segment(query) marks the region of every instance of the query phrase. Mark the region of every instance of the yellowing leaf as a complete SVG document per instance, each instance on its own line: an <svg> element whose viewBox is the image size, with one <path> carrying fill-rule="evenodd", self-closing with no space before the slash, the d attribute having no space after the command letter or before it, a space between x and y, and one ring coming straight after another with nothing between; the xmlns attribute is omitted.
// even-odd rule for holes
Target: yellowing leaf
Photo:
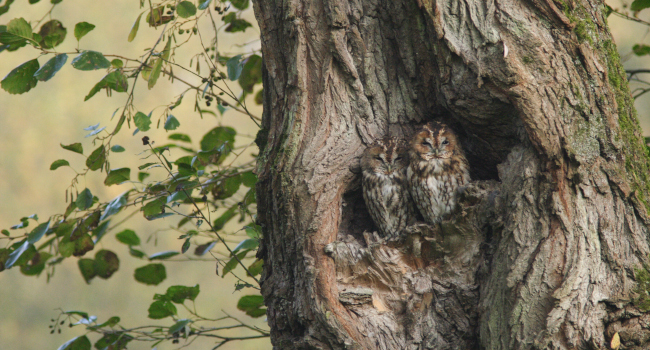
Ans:
<svg viewBox="0 0 650 350"><path fill-rule="evenodd" d="M141 13L138 17L133 25L131 30L128 36L128 42L132 42L134 39L138 31L139 27L140 20L143 13Z"/></svg>
<svg viewBox="0 0 650 350"><path fill-rule="evenodd" d="M616 332L612 338L611 343L610 345L611 349L616 350L620 347L621 343L620 342L620 337L618 332Z"/></svg>

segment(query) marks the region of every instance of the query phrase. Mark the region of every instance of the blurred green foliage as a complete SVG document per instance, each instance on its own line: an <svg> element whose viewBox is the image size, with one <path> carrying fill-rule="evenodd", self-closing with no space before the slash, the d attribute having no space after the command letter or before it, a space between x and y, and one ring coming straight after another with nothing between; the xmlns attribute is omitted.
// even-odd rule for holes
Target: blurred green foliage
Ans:
<svg viewBox="0 0 650 350"><path fill-rule="evenodd" d="M157 147L154 137L136 134L154 130L175 131L186 121L171 114L172 110L190 104L198 118L228 111L241 114L258 126L259 118L249 110L245 98L261 88L261 58L258 51L234 55L227 54L233 47L219 47L219 37L248 30L254 26L242 16L250 11L249 0L225 1L163 1L155 3L140 2L140 13L132 13L135 21L124 42L132 42L137 38L143 14L147 25L158 33L154 42L148 42L142 55L135 57L99 49L84 49L84 45L94 42L93 48L102 47L101 37L108 29L94 25L91 18L75 23L52 18L61 1L52 1L50 10L43 15L32 14L9 19L0 28L0 53L4 55L31 49L33 58L8 71L0 83L0 87L8 94L27 94L40 83L45 84L63 70L75 68L80 82L88 72L101 71L105 74L82 99L86 102L103 90L110 97L113 93L126 94L126 101L102 122L84 129L92 143L88 154L80 141L60 146L85 158L83 169L75 172L65 191L66 210L41 220L35 215L21 218L19 223L2 230L0 254L0 271L18 267L23 275L54 277L54 271L69 259L76 260L79 274L87 284L95 278L110 279L120 268L121 259L140 259L146 264L133 270L133 283L155 286L168 279L166 263L213 259L220 275L232 274L238 280L232 290L250 289L249 293L238 300L237 308L252 318L264 316L265 310L257 279L262 270L263 261L252 258L259 244L261 230L255 223L255 157L243 155L253 143L240 147L236 127L219 125L202 135L199 148L193 148L190 136L182 133L169 134L167 142ZM167 324L126 327L117 315L102 322L86 311L62 311L50 326L50 333L60 333L62 324L85 327L87 334L68 340L60 349L124 349L130 342L169 343L192 342L194 338L209 337L218 341L217 346L233 341L268 337L268 330L250 325L230 315L218 318L204 316L194 301L199 293L199 283L193 287L174 285L164 294L155 294L146 317L156 320L171 319ZM139 215L144 220L169 225L170 220L176 219L174 230L178 235L178 249L147 254L137 231L117 227ZM184 90L165 104L152 107L148 113L140 112L136 106L144 107L135 87L143 82L149 91L164 77ZM131 156L114 140L128 131L142 141L136 180L130 166L112 167L112 163L123 163L122 158ZM99 198L100 189L80 185L93 172L104 173L103 185L124 187L124 192L113 198ZM127 257L109 249L98 249L106 238L114 235L116 240L128 246ZM73 159L51 160L50 171L72 166ZM62 53L57 48L67 40L76 40L77 49ZM227 331L234 328L247 329L250 335L232 337ZM0 15L8 12L13 2L8 0L0 9ZM208 22L213 31L206 31L200 22ZM74 39L67 37L68 28L74 28ZM227 225L241 227L233 232ZM191 57L188 63L179 57Z"/></svg>

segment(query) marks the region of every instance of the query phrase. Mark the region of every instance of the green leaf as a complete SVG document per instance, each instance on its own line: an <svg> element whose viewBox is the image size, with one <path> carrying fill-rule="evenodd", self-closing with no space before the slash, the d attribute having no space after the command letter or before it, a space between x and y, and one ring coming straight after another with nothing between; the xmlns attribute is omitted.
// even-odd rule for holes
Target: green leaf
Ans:
<svg viewBox="0 0 650 350"><path fill-rule="evenodd" d="M645 45L641 44L635 44L632 49L635 55L640 56L646 55L650 54L650 46Z"/></svg>
<svg viewBox="0 0 650 350"><path fill-rule="evenodd" d="M135 116L134 117L134 123L139 130L145 132L143 131L148 131L150 128L151 121L149 116L141 112L137 112Z"/></svg>
<svg viewBox="0 0 650 350"><path fill-rule="evenodd" d="M119 268L119 261L118 257L114 252L107 250L101 250L96 253L94 264L94 269L97 276L101 278L106 279L112 276Z"/></svg>
<svg viewBox="0 0 650 350"><path fill-rule="evenodd" d="M111 72L106 75L92 88L88 94L84 99L85 102L92 97L103 88L105 88L119 92L126 92L128 89L128 82L127 77L123 74L121 70L116 70Z"/></svg>
<svg viewBox="0 0 650 350"><path fill-rule="evenodd" d="M84 36L95 28L95 25L91 24L87 22L80 22L75 25L74 34L75 37L78 41Z"/></svg>
<svg viewBox="0 0 650 350"><path fill-rule="evenodd" d="M236 267L237 267L239 263L237 259L241 260L245 257L248 252L249 251L244 251L237 254L236 255L237 258L233 257L225 264L223 270L222 275L222 279L226 274L231 271Z"/></svg>
<svg viewBox="0 0 650 350"><path fill-rule="evenodd" d="M60 346L57 350L90 350L91 348L91 344L88 338L84 335L85 336L81 336L74 338Z"/></svg>
<svg viewBox="0 0 650 350"><path fill-rule="evenodd" d="M145 217L148 217L163 213L164 211L164 206L166 203L166 198L157 198L157 199L150 202L145 205L142 209L143 213Z"/></svg>
<svg viewBox="0 0 650 350"><path fill-rule="evenodd" d="M115 214L120 211L122 207L126 205L127 201L126 194L128 194L128 191L113 199L111 202L109 202L100 218L100 222L104 220L110 216Z"/></svg>
<svg viewBox="0 0 650 350"><path fill-rule="evenodd" d="M37 43L33 39L32 28L26 20L22 18L15 18L10 21L7 25L5 30L0 31L0 43L11 45L15 47L16 49L25 45L28 40L33 43Z"/></svg>
<svg viewBox="0 0 650 350"><path fill-rule="evenodd" d="M263 89L261 89L255 94L254 101L257 105L262 105L263 103L263 99L264 97L263 93Z"/></svg>
<svg viewBox="0 0 650 350"><path fill-rule="evenodd" d="M92 231L92 235L95 237L94 242L96 243L100 241L103 236L107 231L110 220L106 220L99 225Z"/></svg>
<svg viewBox="0 0 650 350"><path fill-rule="evenodd" d="M11 268L26 250L30 247L30 244L26 239L22 244L15 249L9 256L8 260L4 264L6 269L7 269Z"/></svg>
<svg viewBox="0 0 650 350"><path fill-rule="evenodd" d="M104 145L100 145L98 148L93 151L86 161L86 165L90 170L95 171L101 169L106 161L106 154L104 149Z"/></svg>
<svg viewBox="0 0 650 350"><path fill-rule="evenodd" d="M184 18L188 18L195 15L197 11L197 10L194 4L188 1L182 1L177 5L176 12L180 17Z"/></svg>
<svg viewBox="0 0 650 350"><path fill-rule="evenodd" d="M157 58L153 60L151 64L152 68L150 75L149 73L148 82L148 89L150 89L154 87L159 77L162 70L162 67L163 61L161 58Z"/></svg>
<svg viewBox="0 0 650 350"><path fill-rule="evenodd" d="M165 6L160 6L151 10L147 15L146 20L151 27L156 27L163 24L170 22L174 20L174 16L164 14L165 10Z"/></svg>
<svg viewBox="0 0 650 350"><path fill-rule="evenodd" d="M6 31L8 33L15 35L24 39L31 40L32 36L32 29L28 22L24 18L20 17L22 18L17 18L13 19L7 24Z"/></svg>
<svg viewBox="0 0 650 350"><path fill-rule="evenodd" d="M255 318L260 317L266 314L266 308L264 308L264 300L263 296L259 295L245 295L247 296L242 296L238 302L237 307L239 310L243 311L248 315Z"/></svg>
<svg viewBox="0 0 650 350"><path fill-rule="evenodd" d="M29 224L27 218L21 218L21 223L10 227L10 229L15 229L24 228L28 226Z"/></svg>
<svg viewBox="0 0 650 350"><path fill-rule="evenodd" d="M256 249L259 245L259 240L254 238L250 238L240 242L233 250L234 254L241 250L251 250Z"/></svg>
<svg viewBox="0 0 650 350"><path fill-rule="evenodd" d="M118 169L111 169L108 174L104 182L106 186L110 186L114 184L119 184L130 180L130 169L128 168L120 168Z"/></svg>
<svg viewBox="0 0 650 350"><path fill-rule="evenodd" d="M57 20L50 20L42 25L39 34L41 38L39 42L40 46L46 49L51 49L61 44L64 40L67 34L67 29L63 26L61 22Z"/></svg>
<svg viewBox="0 0 650 350"><path fill-rule="evenodd" d="M170 109L171 110L172 110L177 107L182 103L182 100L184 96L184 94L181 94L179 98L174 102L174 104L169 107Z"/></svg>
<svg viewBox="0 0 650 350"><path fill-rule="evenodd" d="M77 69L84 71L101 69L105 69L111 66L110 62L106 59L102 53L94 51L85 51L78 55L72 62L72 66Z"/></svg>
<svg viewBox="0 0 650 350"><path fill-rule="evenodd" d="M35 78L40 81L47 81L53 77L66 63L68 58L67 54L58 54L46 62L46 64L41 67L34 75Z"/></svg>
<svg viewBox="0 0 650 350"><path fill-rule="evenodd" d="M244 10L248 8L249 6L249 0L232 0L230 1L233 6L234 7L240 10Z"/></svg>
<svg viewBox="0 0 650 350"><path fill-rule="evenodd" d="M143 182L146 178L150 176L150 174L146 172L139 172L138 175L138 180L141 182Z"/></svg>
<svg viewBox="0 0 650 350"><path fill-rule="evenodd" d="M124 66L124 62L122 60L118 59L114 59L112 60L111 61L111 66L115 68L122 68Z"/></svg>
<svg viewBox="0 0 650 350"><path fill-rule="evenodd" d="M22 64L8 73L0 83L0 87L11 94L22 94L32 89L37 83L37 79L33 76L38 70L40 66L37 60L33 59Z"/></svg>
<svg viewBox="0 0 650 350"><path fill-rule="evenodd" d="M240 32L244 32L247 28L252 27L252 24L247 21L243 19L234 19L225 29L226 32L232 32L230 33Z"/></svg>
<svg viewBox="0 0 650 350"><path fill-rule="evenodd" d="M201 2L198 7L199 10L204 10L210 6L211 0L206 0L202 2Z"/></svg>
<svg viewBox="0 0 650 350"><path fill-rule="evenodd" d="M137 235L134 231L129 229L126 229L116 234L116 239L122 243L132 246L140 245L141 241Z"/></svg>
<svg viewBox="0 0 650 350"><path fill-rule="evenodd" d="M125 151L125 149L121 146L119 145L115 145L111 147L111 151L115 153L120 153Z"/></svg>
<svg viewBox="0 0 650 350"><path fill-rule="evenodd" d="M95 262L93 259L83 258L78 260L78 266L83 278L87 284L90 284L90 280L92 280L96 275L95 269L94 268Z"/></svg>
<svg viewBox="0 0 650 350"><path fill-rule="evenodd" d="M238 79L242 71L243 67L242 63L240 62L242 55L237 55L227 60L226 64L227 68L227 72L228 78L232 81L234 81Z"/></svg>
<svg viewBox="0 0 650 350"><path fill-rule="evenodd" d="M63 159L60 159L53 162L50 167L50 170L55 170L62 166L69 166L69 162L68 161Z"/></svg>
<svg viewBox="0 0 650 350"><path fill-rule="evenodd" d="M72 233L69 237L71 241L75 241L94 228L98 225L101 215L100 211L94 211L93 213L81 221L74 229ZM92 194L89 195L92 196ZM91 204L92 206L92 201Z"/></svg>
<svg viewBox="0 0 650 350"><path fill-rule="evenodd" d="M95 343L95 348L102 350L123 350L127 348L127 344L134 339L133 337L128 334L124 332L116 332L112 333L107 333Z"/></svg>
<svg viewBox="0 0 650 350"><path fill-rule="evenodd" d="M178 321L170 328L169 327L168 334L172 335L177 332L179 332L185 328L188 324L192 322L192 320L188 319L182 319Z"/></svg>
<svg viewBox="0 0 650 350"><path fill-rule="evenodd" d="M251 224L247 226L245 226L245 231L246 233L249 237L259 239L262 235L261 226L256 224Z"/></svg>
<svg viewBox="0 0 650 350"><path fill-rule="evenodd" d="M246 59L244 64L243 69L238 81L243 90L248 93L252 93L255 85L262 83L262 58L257 55L253 55Z"/></svg>
<svg viewBox="0 0 650 350"><path fill-rule="evenodd" d="M45 252L36 252L30 261L20 266L20 270L23 275L30 276L38 276L44 270L46 261L51 258L53 255Z"/></svg>
<svg viewBox="0 0 650 350"><path fill-rule="evenodd" d="M141 13L137 18L133 25L131 30L128 36L128 42L132 42L137 34L139 27L140 20L143 13Z"/></svg>
<svg viewBox="0 0 650 350"><path fill-rule="evenodd" d="M168 61L171 53L171 42L172 40L168 38L167 43L163 51L161 56L163 60L164 61Z"/></svg>
<svg viewBox="0 0 650 350"><path fill-rule="evenodd" d="M93 203L93 196L91 192L88 188L85 188L78 196L75 203L78 209L83 211L91 207Z"/></svg>
<svg viewBox="0 0 650 350"><path fill-rule="evenodd" d="M630 8L632 11L640 11L642 10L650 7L650 0L634 0L631 5Z"/></svg>
<svg viewBox="0 0 650 350"><path fill-rule="evenodd" d="M241 173L242 183L243 185L250 188L255 186L257 182L257 175L252 172L253 171L249 171L242 174Z"/></svg>
<svg viewBox="0 0 650 350"><path fill-rule="evenodd" d="M10 236L10 232L8 230L4 229L0 231L2 232L1 233L5 235L6 236Z"/></svg>
<svg viewBox="0 0 650 350"><path fill-rule="evenodd" d="M70 237L74 228L77 223L77 220L68 220L70 221L65 221L61 223L55 228L55 232L57 237ZM76 206L73 201L71 204L76 207Z"/></svg>
<svg viewBox="0 0 650 350"><path fill-rule="evenodd" d="M166 279L166 271L164 265L158 263L146 265L135 270L134 276L137 281L145 284L152 285L157 285Z"/></svg>
<svg viewBox="0 0 650 350"><path fill-rule="evenodd" d="M190 242L190 238L188 237L185 241L183 245L182 246L181 253L184 254L189 249L191 244Z"/></svg>
<svg viewBox="0 0 650 350"><path fill-rule="evenodd" d="M180 123L172 114L168 115L167 119L164 125L165 130L173 130L177 129L180 125Z"/></svg>
<svg viewBox="0 0 650 350"><path fill-rule="evenodd" d="M148 162L150 163L146 163L138 167L140 171L141 170L147 168L153 165L155 165L158 163Z"/></svg>
<svg viewBox="0 0 650 350"><path fill-rule="evenodd" d="M169 139L174 140L181 141L189 143L191 143L191 139L188 135L179 133L175 133L168 136Z"/></svg>
<svg viewBox="0 0 650 350"><path fill-rule="evenodd" d="M180 254L178 251L165 251L161 252L155 253L149 256L149 260L164 260Z"/></svg>
<svg viewBox="0 0 650 350"><path fill-rule="evenodd" d="M10 250L6 248L0 248L0 272L4 271L5 269L5 263L9 257L10 253Z"/></svg>
<svg viewBox="0 0 650 350"><path fill-rule="evenodd" d="M236 19L237 19L236 14L237 16L236 12L229 12L229 13L223 16L222 19L226 24L230 23Z"/></svg>
<svg viewBox="0 0 650 350"><path fill-rule="evenodd" d="M232 147L233 143L234 144L236 132L234 128L228 127L224 127L220 126L213 129L204 135L200 143L201 149L205 151L210 151L214 149L218 148L227 142Z"/></svg>
<svg viewBox="0 0 650 350"><path fill-rule="evenodd" d="M223 228L228 221L232 219L236 215L238 207L235 205L230 208L220 216L220 217L215 220L213 225L216 230L219 230Z"/></svg>
<svg viewBox="0 0 650 350"><path fill-rule="evenodd" d="M81 237L74 241L74 250L72 254L75 256L82 256L87 252L93 249L94 247L94 243L92 238L89 234L85 233Z"/></svg>
<svg viewBox="0 0 650 350"><path fill-rule="evenodd" d="M83 148L81 143L73 143L75 144L66 145L60 144L62 148L81 154L83 154Z"/></svg>
<svg viewBox="0 0 650 350"><path fill-rule="evenodd" d="M241 183L241 175L233 175L235 176L230 176L220 182L220 184L216 185L213 190L213 193L216 199L226 199L231 197L239 190Z"/></svg>
<svg viewBox="0 0 650 350"><path fill-rule="evenodd" d="M161 319L178 314L176 308L171 302L159 300L152 303L148 310L148 317L152 319Z"/></svg>
<svg viewBox="0 0 650 350"><path fill-rule="evenodd" d="M48 221L48 222L40 224L33 229L29 234L27 238L27 241L32 244L33 244L40 240L45 234L48 230L50 225L50 221Z"/></svg>
<svg viewBox="0 0 650 350"><path fill-rule="evenodd" d="M75 242L72 242L67 239L63 239L59 244L58 249L61 256L66 258L72 256L74 252L75 246Z"/></svg>
<svg viewBox="0 0 650 350"><path fill-rule="evenodd" d="M147 255L145 253L139 250L135 249L131 247L130 246L129 251L130 255L137 258L143 258Z"/></svg>
<svg viewBox="0 0 650 350"><path fill-rule="evenodd" d="M198 284L193 287L189 287L185 286L177 285L169 287L166 292L168 299L175 303L179 304L183 304L184 300L188 299L194 301L200 291Z"/></svg>
<svg viewBox="0 0 650 350"><path fill-rule="evenodd" d="M108 326L110 327L114 327L116 325L120 322L120 317L116 316L112 316L114 317L110 317L106 322L99 324L95 326L90 326L94 329L97 329Z"/></svg>
<svg viewBox="0 0 650 350"><path fill-rule="evenodd" d="M248 267L248 270L250 274L249 276L256 276L260 274L262 272L263 268L263 260L259 259L258 259Z"/></svg>

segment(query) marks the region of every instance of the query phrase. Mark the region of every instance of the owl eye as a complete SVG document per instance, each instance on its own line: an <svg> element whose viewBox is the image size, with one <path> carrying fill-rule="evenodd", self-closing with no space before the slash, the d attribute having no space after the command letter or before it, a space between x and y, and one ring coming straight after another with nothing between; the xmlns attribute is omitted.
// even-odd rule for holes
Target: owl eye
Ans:
<svg viewBox="0 0 650 350"><path fill-rule="evenodd" d="M383 160L380 156L376 156L375 159L380 161L384 161Z"/></svg>
<svg viewBox="0 0 650 350"><path fill-rule="evenodd" d="M442 143L442 145L446 145L450 143L449 142L448 140L444 140Z"/></svg>
<svg viewBox="0 0 650 350"><path fill-rule="evenodd" d="M423 141L421 144L424 146L426 146L431 147L431 144L427 141Z"/></svg>
<svg viewBox="0 0 650 350"><path fill-rule="evenodd" d="M403 159L401 158L403 157L399 156L395 158L395 161L400 161Z"/></svg>

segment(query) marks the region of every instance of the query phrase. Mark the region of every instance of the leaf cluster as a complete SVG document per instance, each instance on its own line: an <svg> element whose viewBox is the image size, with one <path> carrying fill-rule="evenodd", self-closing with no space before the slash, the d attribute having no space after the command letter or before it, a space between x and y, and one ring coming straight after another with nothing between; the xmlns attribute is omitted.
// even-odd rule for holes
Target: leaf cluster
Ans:
<svg viewBox="0 0 650 350"><path fill-rule="evenodd" d="M48 82L69 63L81 75L88 71L103 70L105 74L83 98L84 103L103 90L110 96L113 92L126 94L127 102L113 113L107 126L95 125L84 128L93 145L81 142L61 143L62 148L81 158L85 167L80 171L73 169L74 159L56 159L50 165L50 171L71 168L75 174L65 192L67 206L64 212L50 216L44 223L35 215L21 218L19 223L3 230L1 237L8 243L0 249L0 271L18 266L25 276L38 276L45 272L49 281L58 265L68 259L76 259L81 278L92 284L96 277L109 280L120 268L121 252L96 248L101 240L111 235L126 246L129 258L142 260L143 264L133 271L134 281L147 285L157 285L168 278L165 263L171 261L215 260L221 275L233 274L238 280L235 290L247 288L257 291L257 277L263 269L263 261L253 258L263 231L255 222L256 203L254 162L237 163L237 159L249 146L235 146L243 141L234 127L219 125L205 132L196 145L188 134L178 132L184 121L173 111L184 103L192 103L198 117L240 113L259 125L259 118L251 113L246 105L246 97L256 91L255 102L261 104L262 59L256 52L232 55L223 54L218 45L217 35L244 32L253 25L242 18L243 11L250 10L249 0L235 0L224 2L207 0L196 3L189 1L164 1L154 4L141 2L142 11L137 17L126 40L131 43L137 36L142 19L153 30L162 30L158 39L140 58L80 48L82 38L93 32L97 41L101 34L96 25L83 21L75 24L73 32L78 48L73 52L56 51L67 38L67 24L50 16L48 21L31 22L23 17L13 18L0 27L0 53L32 49L35 57L9 71L0 82L0 87L9 94L24 94L35 88L39 82ZM179 319L177 306L194 300L200 291L198 285L194 287L172 286L163 294L156 294L148 312L151 319L173 318L174 325L136 332L122 327L118 316L98 325L95 318L82 311L62 312L60 318L82 317L74 325L84 324L88 330L103 335L94 345L98 349L123 349L132 340L163 341L202 335L208 332L194 326L199 321L216 321L203 318L191 310L189 318ZM170 251L149 252L142 236L130 229L116 229L125 220L117 221L116 217L137 217L136 213L149 222L171 217L180 218L173 229L178 232L179 249ZM168 133L168 141L159 146L148 136L142 137L141 164L137 169L110 165L127 150L113 140L126 128L133 129L132 135L161 129ZM135 107L134 87L142 80L150 90L161 81L161 77L167 77L170 83L183 86L185 90L166 105L143 111ZM126 190L116 198L98 198L96 189L79 186L80 180L91 172L104 173L104 186L125 186ZM237 308L252 317L264 316L263 298L257 294L241 297ZM177 54L189 40L198 40L204 48L191 59L188 66L177 62ZM215 30L210 46L203 45L198 23L203 20L210 21ZM58 349L89 349L92 343L85 335L70 340ZM230 315L227 320L236 321L237 325L258 332L252 338L268 336L268 332L248 326ZM180 77L175 70L189 73L198 83ZM13 1L0 7L0 16L7 11ZM223 343L235 340L226 336L217 336ZM60 331L58 318L51 331ZM161 178L153 174L161 169L165 175ZM52 0L53 9L61 0ZM242 228L233 232L233 226Z"/></svg>

